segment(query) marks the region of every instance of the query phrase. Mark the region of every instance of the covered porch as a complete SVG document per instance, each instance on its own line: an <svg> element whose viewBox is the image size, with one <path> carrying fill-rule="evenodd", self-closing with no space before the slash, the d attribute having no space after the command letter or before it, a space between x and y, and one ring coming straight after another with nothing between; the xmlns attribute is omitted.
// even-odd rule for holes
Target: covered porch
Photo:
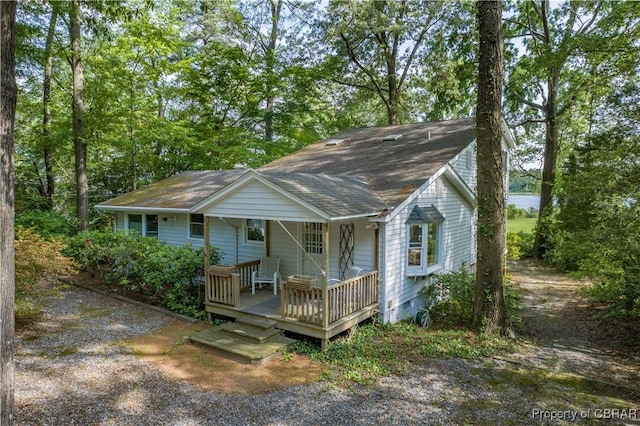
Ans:
<svg viewBox="0 0 640 426"><path fill-rule="evenodd" d="M251 273L259 266L259 260L231 266L211 266L207 274L205 305L206 313L235 318L251 316L272 320L277 328L320 339L324 350L327 340L376 314L378 307L378 272L374 270L357 277L338 282L332 285L321 284L315 279L303 279L299 276L293 279L282 279L278 295L274 295L271 288L266 287L251 294Z"/></svg>
<svg viewBox="0 0 640 426"><path fill-rule="evenodd" d="M377 313L379 285L378 279L379 235L378 224L370 220L379 216L386 207L362 181L347 177L314 176L301 174L270 174L251 171L195 207L194 211L203 215L205 259L206 293L205 308L208 313L235 318L249 315L268 319L281 329L321 339L324 345L328 339ZM267 290L251 292L251 274L259 268L259 258L278 259L280 279L275 289L269 285ZM210 265L210 245L218 246L225 244L224 267ZM351 277L346 271L357 266L361 273Z"/></svg>

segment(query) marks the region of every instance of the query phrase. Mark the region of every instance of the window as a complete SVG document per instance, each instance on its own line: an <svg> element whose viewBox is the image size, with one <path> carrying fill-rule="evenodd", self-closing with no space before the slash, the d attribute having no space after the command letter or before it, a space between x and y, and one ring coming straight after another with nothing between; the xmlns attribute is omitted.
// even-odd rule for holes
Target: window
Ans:
<svg viewBox="0 0 640 426"><path fill-rule="evenodd" d="M146 215L146 225L145 236L150 237L158 238L159 232L158 233L159 228L158 223L158 215L156 214L154 215Z"/></svg>
<svg viewBox="0 0 640 426"><path fill-rule="evenodd" d="M406 223L408 232L407 245L407 274L411 276L427 275L435 270L439 265L441 261L441 229L444 218L433 205L429 207L415 207L408 219Z"/></svg>
<svg viewBox="0 0 640 426"><path fill-rule="evenodd" d="M129 231L133 231L139 235L143 235L143 222L142 215L138 214L129 214L128 217L128 229Z"/></svg>
<svg viewBox="0 0 640 426"><path fill-rule="evenodd" d="M204 214L190 214L189 233L189 238L204 239Z"/></svg>
<svg viewBox="0 0 640 426"><path fill-rule="evenodd" d="M156 214L141 215L143 214L128 214L126 221L126 228L129 233L150 237L158 238L159 234L159 216Z"/></svg>
<svg viewBox="0 0 640 426"><path fill-rule="evenodd" d="M322 223L315 223L309 222L307 223L303 223L302 228L302 243L305 251L310 254L323 254L323 240Z"/></svg>
<svg viewBox="0 0 640 426"><path fill-rule="evenodd" d="M264 221L259 219L247 219L245 223L245 242L249 244L264 244L265 238Z"/></svg>

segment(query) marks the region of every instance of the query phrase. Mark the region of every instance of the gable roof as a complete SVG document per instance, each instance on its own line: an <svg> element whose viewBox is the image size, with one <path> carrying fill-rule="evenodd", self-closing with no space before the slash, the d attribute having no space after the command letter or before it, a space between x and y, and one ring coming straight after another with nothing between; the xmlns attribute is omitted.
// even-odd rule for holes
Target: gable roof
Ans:
<svg viewBox="0 0 640 426"><path fill-rule="evenodd" d="M270 172L250 171L226 187L194 206L192 210L196 212L204 212L221 202L229 195L241 192L246 185L253 181L258 181L293 201L327 220L334 220L338 218L371 216L380 214L386 210L388 206L366 182L351 176L333 176L317 174Z"/></svg>
<svg viewBox="0 0 640 426"><path fill-rule="evenodd" d="M475 122L472 118L446 121L408 124L347 130L274 161L258 169L259 172L280 173L303 173L307 174L356 177L367 182L372 190L391 208L398 205L474 140ZM328 140L342 140L338 145L327 145Z"/></svg>
<svg viewBox="0 0 640 426"><path fill-rule="evenodd" d="M128 210L132 211L139 210L176 211L189 212L192 207L218 191L248 172L247 170L220 170L216 171L190 171L181 173L151 184L131 192L116 197L96 205L96 209L111 210Z"/></svg>

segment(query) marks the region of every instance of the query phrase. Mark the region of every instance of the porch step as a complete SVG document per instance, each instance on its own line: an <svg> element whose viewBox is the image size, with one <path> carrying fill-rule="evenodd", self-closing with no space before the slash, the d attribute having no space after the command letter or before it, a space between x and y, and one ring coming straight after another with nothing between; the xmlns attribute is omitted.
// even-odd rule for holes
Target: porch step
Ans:
<svg viewBox="0 0 640 426"><path fill-rule="evenodd" d="M263 328L243 323L239 322L224 324L218 327L219 330L241 337L261 343L268 341L271 338L281 334L280 330L276 329L273 325L269 328Z"/></svg>
<svg viewBox="0 0 640 426"><path fill-rule="evenodd" d="M249 316L242 316L236 320L237 323L246 324L250 326L267 330L275 328L275 322L265 319Z"/></svg>
<svg viewBox="0 0 640 426"><path fill-rule="evenodd" d="M239 362L248 364L261 365L276 357L296 340L282 336L282 331L275 328L275 323L266 320L254 319L250 317L241 318L235 323L227 323L212 329L204 330L189 337L191 341L205 346L224 356Z"/></svg>

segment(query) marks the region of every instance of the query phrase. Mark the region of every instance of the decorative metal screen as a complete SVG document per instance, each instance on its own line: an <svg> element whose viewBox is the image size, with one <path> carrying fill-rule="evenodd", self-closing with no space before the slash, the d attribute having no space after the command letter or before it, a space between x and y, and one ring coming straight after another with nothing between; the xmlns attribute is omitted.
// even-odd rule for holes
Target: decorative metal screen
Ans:
<svg viewBox="0 0 640 426"><path fill-rule="evenodd" d="M349 267L354 265L354 223L344 225L340 225L340 237L339 272L340 280L344 280L347 271Z"/></svg>

